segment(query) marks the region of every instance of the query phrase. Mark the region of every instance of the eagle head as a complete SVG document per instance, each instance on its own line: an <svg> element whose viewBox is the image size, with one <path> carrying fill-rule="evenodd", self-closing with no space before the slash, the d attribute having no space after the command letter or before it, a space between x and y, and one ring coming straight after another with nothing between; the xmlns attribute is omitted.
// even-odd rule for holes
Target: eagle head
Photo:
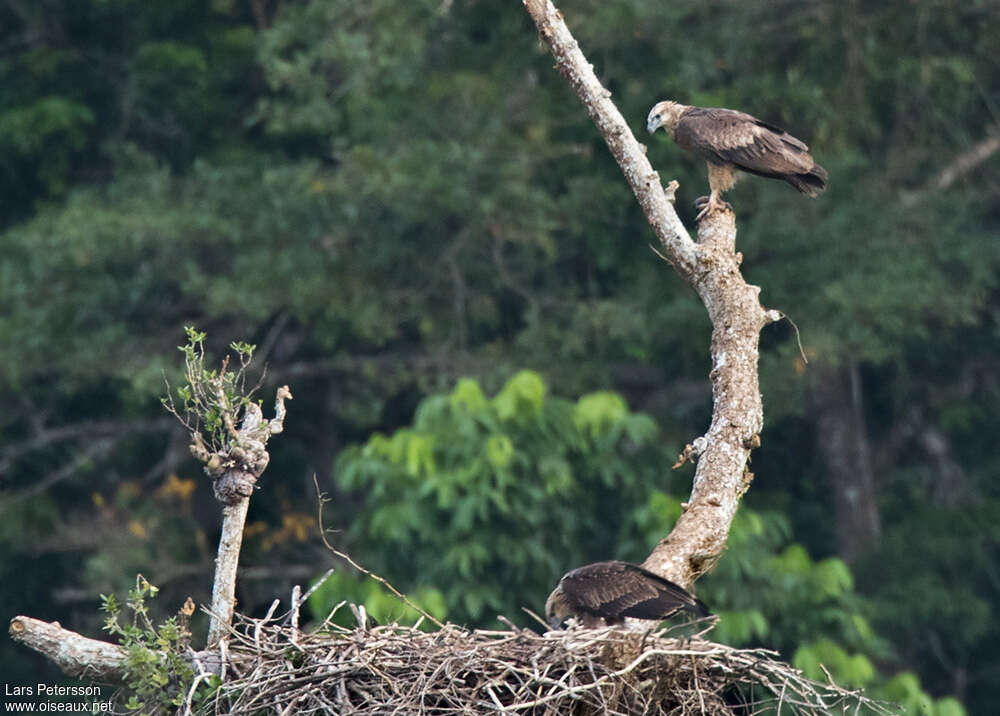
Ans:
<svg viewBox="0 0 1000 716"><path fill-rule="evenodd" d="M546 620L551 629L559 629L563 621L573 613L560 584L551 593L546 601L545 610Z"/></svg>
<svg viewBox="0 0 1000 716"><path fill-rule="evenodd" d="M657 103L650 111L647 118L647 129L650 134L654 133L658 128L662 127L673 137L682 113L690 107L668 100Z"/></svg>

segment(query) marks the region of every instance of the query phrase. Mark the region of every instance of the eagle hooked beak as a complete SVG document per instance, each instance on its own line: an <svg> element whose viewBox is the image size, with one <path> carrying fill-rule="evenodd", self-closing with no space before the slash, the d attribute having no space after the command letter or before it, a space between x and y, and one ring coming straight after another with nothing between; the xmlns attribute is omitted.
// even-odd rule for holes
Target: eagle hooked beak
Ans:
<svg viewBox="0 0 1000 716"><path fill-rule="evenodd" d="M648 117L647 124L647 131L651 134L655 133L656 129L662 125L662 117L658 114L652 114Z"/></svg>
<svg viewBox="0 0 1000 716"><path fill-rule="evenodd" d="M563 619L557 616L553 615L548 618L547 622L551 630L560 630L562 627Z"/></svg>

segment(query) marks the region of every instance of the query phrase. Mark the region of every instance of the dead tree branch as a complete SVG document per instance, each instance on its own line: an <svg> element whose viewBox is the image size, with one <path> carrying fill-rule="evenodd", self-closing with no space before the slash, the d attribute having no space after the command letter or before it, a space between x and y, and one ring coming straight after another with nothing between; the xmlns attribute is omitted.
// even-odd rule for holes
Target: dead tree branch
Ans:
<svg viewBox="0 0 1000 716"><path fill-rule="evenodd" d="M994 154L1000 150L1000 133L995 132L975 144L967 151L957 156L931 183L931 188L940 191L947 189L958 179L978 167L986 161Z"/></svg>
<svg viewBox="0 0 1000 716"><path fill-rule="evenodd" d="M541 39L545 42L556 60L556 69L565 77L577 94L613 154L663 248L664 255L681 275L690 282L698 268L697 248L674 210L672 191L668 194L662 188L659 176L646 157L646 148L637 141L624 118L611 100L611 92L602 85L564 22L563 17L550 0L524 0L525 6L538 27Z"/></svg>
<svg viewBox="0 0 1000 716"><path fill-rule="evenodd" d="M901 200L905 206L914 206L924 197L930 194L947 190L958 180L979 167L1000 150L1000 132L994 130L967 150L959 154L925 184L917 190L903 193Z"/></svg>
<svg viewBox="0 0 1000 716"><path fill-rule="evenodd" d="M62 628L58 622L49 623L26 616L17 616L10 621L9 634L14 641L21 643L44 655L68 675L108 682L120 682L124 676L125 650L117 645L85 637L75 632Z"/></svg>
<svg viewBox="0 0 1000 716"><path fill-rule="evenodd" d="M780 312L764 310L759 303L759 287L746 284L739 270L741 256L735 252L735 216L730 212L712 212L699 226L697 244L689 236L672 206L674 181L665 190L645 155L645 147L637 141L564 22L563 17L550 0L522 0L537 26L541 38L556 59L556 67L576 92L622 170L661 245L662 255L696 291L707 309L713 328L711 347L712 362L713 416L708 432L692 444L687 456L698 460L690 501L671 533L661 541L645 561L643 566L682 585L691 585L721 555L740 499L753 476L745 469L752 448L759 446L763 417L757 370L759 333L764 326L781 318Z"/></svg>

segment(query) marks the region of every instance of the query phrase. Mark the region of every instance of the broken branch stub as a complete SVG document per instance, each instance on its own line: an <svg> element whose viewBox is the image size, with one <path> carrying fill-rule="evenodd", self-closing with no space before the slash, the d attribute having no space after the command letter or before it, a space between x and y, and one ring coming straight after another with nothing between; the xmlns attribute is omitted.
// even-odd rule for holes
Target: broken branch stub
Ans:
<svg viewBox="0 0 1000 716"><path fill-rule="evenodd" d="M108 682L119 682L123 679L126 650L118 645L88 638L64 628L57 622L50 623L27 616L16 616L10 621L9 634L14 641L23 644L44 655L66 674L70 676Z"/></svg>
<svg viewBox="0 0 1000 716"><path fill-rule="evenodd" d="M266 448L268 438L283 431L283 422L286 412L283 401L293 399L288 386L282 386L277 392L275 407L275 418L266 421L258 404L251 402L246 405L241 425L220 448L214 451L208 450L200 433L192 433L191 455L205 464L205 471L213 480L213 488L216 498L225 505L233 505L251 496L257 480L269 464L269 454Z"/></svg>

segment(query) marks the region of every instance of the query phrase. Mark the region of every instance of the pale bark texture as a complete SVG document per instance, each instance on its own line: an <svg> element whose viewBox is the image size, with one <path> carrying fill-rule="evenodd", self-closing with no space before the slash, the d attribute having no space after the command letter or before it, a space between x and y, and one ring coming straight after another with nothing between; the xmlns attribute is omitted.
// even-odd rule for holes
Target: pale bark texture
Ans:
<svg viewBox="0 0 1000 716"><path fill-rule="evenodd" d="M214 648L225 636L230 627L235 607L236 578L243 533L251 495L257 480L270 461L266 446L270 437L283 431L283 423L286 412L284 401L293 397L287 386L282 386L277 392L275 404L275 417L269 421L264 420L259 406L254 403L247 404L240 428L234 433L232 443L225 452L199 456L209 465L219 464L217 476L209 467L209 474L215 478L214 493L223 506L223 524L216 561L210 621L207 643L209 648ZM199 458L198 447L193 443L192 452Z"/></svg>
<svg viewBox="0 0 1000 716"><path fill-rule="evenodd" d="M57 622L49 623L29 617L17 616L10 621L9 634L14 641L22 643L47 657L67 675L104 682L120 682L124 675L123 666L125 651L121 647L105 642L88 638L64 628Z"/></svg>
<svg viewBox="0 0 1000 716"><path fill-rule="evenodd" d="M673 208L672 194L665 193L658 174L647 159L645 146L637 141L626 121L612 101L610 91L603 87L563 20L562 15L549 0L524 0L525 6L538 27L540 36L555 57L557 70L566 78L577 94L613 154L663 248L664 254L684 279L691 281L698 264L695 245Z"/></svg>
<svg viewBox="0 0 1000 716"><path fill-rule="evenodd" d="M207 642L210 648L216 645L225 635L231 624L236 602L235 595L236 579L243 534L250 501L248 496L235 504L223 506L223 525L217 554L211 608L211 619Z"/></svg>
<svg viewBox="0 0 1000 716"><path fill-rule="evenodd" d="M707 433L686 449L686 458L698 460L690 501L671 533L658 544L642 566L681 585L689 586L721 556L740 499L753 477L746 469L750 451L759 444L763 418L757 368L759 332L765 325L780 318L780 313L763 309L759 302L759 288L745 283L739 269L741 257L735 250L735 217L730 211L710 213L699 226L698 243L692 241L673 208L674 181L665 190L648 160L645 147L638 142L585 57L551 0L522 0L537 26L540 37L556 59L556 67L576 92L622 170L661 245L663 256L698 293L713 324L711 348L712 366L713 417ZM650 106L663 97L650 97Z"/></svg>
<svg viewBox="0 0 1000 716"><path fill-rule="evenodd" d="M690 500L671 533L660 542L644 563L645 567L683 585L689 585L712 566L724 550L730 527L741 498L753 477L746 467L751 451L760 444L763 414L758 378L758 345L761 328L779 318L774 312L766 311L759 303L759 287L746 284L739 271L739 256L735 251L735 219L731 212L711 214L699 227L698 259L699 268L691 282L705 305L713 326L711 343L713 412L708 432L694 444L697 462Z"/></svg>

